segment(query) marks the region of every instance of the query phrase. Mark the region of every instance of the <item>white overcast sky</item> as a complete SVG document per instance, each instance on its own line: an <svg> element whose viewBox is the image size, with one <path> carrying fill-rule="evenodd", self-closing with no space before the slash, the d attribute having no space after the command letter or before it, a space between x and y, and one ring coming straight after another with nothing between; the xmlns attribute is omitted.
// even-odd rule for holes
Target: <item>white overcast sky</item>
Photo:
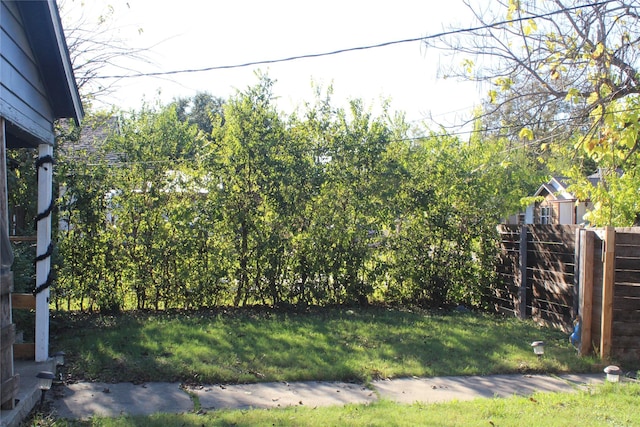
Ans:
<svg viewBox="0 0 640 427"><path fill-rule="evenodd" d="M229 65L317 53L432 35L453 28L473 25L473 20L461 0L332 0L316 1L294 0L89 0L62 0L64 19L80 9L86 16L97 16L112 7L121 38L136 47L152 46L147 55L151 64L135 63L136 70L143 72L169 71ZM332 56L244 68L122 80L109 102L123 109L138 109L144 100L167 102L178 96L191 96L201 90L225 98L258 82L253 71L260 69L277 81L274 91L278 98L278 107L287 113L313 98L312 80L325 87L332 83L334 87L334 106L346 107L349 98L362 98L368 106L379 106L381 97L390 99L392 108L406 112L409 120L418 121L430 115L448 124L466 115L479 100L478 87L474 84L439 78L439 66L451 63L452 59L442 52L427 49L420 41L361 51L344 53ZM103 72L122 73L116 69Z"/></svg>

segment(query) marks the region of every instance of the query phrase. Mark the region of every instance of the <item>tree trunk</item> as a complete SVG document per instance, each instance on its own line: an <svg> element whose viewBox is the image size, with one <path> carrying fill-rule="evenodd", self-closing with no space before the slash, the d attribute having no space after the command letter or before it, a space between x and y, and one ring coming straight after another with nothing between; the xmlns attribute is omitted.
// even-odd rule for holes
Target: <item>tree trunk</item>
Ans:
<svg viewBox="0 0 640 427"><path fill-rule="evenodd" d="M248 230L246 220L241 221L241 250L239 256L240 260L239 275L239 280L238 287L236 295L234 299L234 306L238 306L242 298L243 294L245 290L247 279L247 272L248 258L247 254L248 250Z"/></svg>

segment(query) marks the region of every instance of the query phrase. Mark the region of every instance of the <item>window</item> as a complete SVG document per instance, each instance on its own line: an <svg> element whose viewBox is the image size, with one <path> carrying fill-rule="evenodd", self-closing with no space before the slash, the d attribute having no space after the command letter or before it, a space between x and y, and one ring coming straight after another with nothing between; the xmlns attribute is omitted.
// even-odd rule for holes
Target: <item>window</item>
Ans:
<svg viewBox="0 0 640 427"><path fill-rule="evenodd" d="M552 212L551 211L551 207L547 206L544 206L540 208L540 223L543 224L551 224L551 216Z"/></svg>
<svg viewBox="0 0 640 427"><path fill-rule="evenodd" d="M526 218L525 213L519 213L518 216L517 221L518 225L522 225L526 223L525 222Z"/></svg>

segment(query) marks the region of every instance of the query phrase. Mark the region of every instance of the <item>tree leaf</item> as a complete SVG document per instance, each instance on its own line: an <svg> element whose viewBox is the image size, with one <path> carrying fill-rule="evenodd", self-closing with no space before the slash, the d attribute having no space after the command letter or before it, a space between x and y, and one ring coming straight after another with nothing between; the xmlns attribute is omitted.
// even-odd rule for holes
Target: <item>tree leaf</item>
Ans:
<svg viewBox="0 0 640 427"><path fill-rule="evenodd" d="M588 98L587 100L587 104L591 105L598 101L599 97L599 96L597 92L592 92Z"/></svg>
<svg viewBox="0 0 640 427"><path fill-rule="evenodd" d="M599 42L596 47L596 48L592 54L591 55L592 59L596 60L600 58L604 52L604 44L601 42Z"/></svg>
<svg viewBox="0 0 640 427"><path fill-rule="evenodd" d="M533 132L531 129L527 128L522 128L520 132L519 133L519 137L522 139L526 139L530 141L533 140L534 136Z"/></svg>

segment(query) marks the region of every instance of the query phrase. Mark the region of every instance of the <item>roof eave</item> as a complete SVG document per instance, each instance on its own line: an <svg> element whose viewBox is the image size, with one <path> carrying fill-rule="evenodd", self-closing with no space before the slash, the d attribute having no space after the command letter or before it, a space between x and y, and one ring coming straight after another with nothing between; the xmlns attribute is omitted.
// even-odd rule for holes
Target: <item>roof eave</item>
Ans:
<svg viewBox="0 0 640 427"><path fill-rule="evenodd" d="M34 53L41 69L41 75L48 92L52 105L55 118L73 118L78 124L83 118L84 112L79 94L61 21L55 0L45 1L20 1L16 3L21 13L25 30L30 41Z"/></svg>

